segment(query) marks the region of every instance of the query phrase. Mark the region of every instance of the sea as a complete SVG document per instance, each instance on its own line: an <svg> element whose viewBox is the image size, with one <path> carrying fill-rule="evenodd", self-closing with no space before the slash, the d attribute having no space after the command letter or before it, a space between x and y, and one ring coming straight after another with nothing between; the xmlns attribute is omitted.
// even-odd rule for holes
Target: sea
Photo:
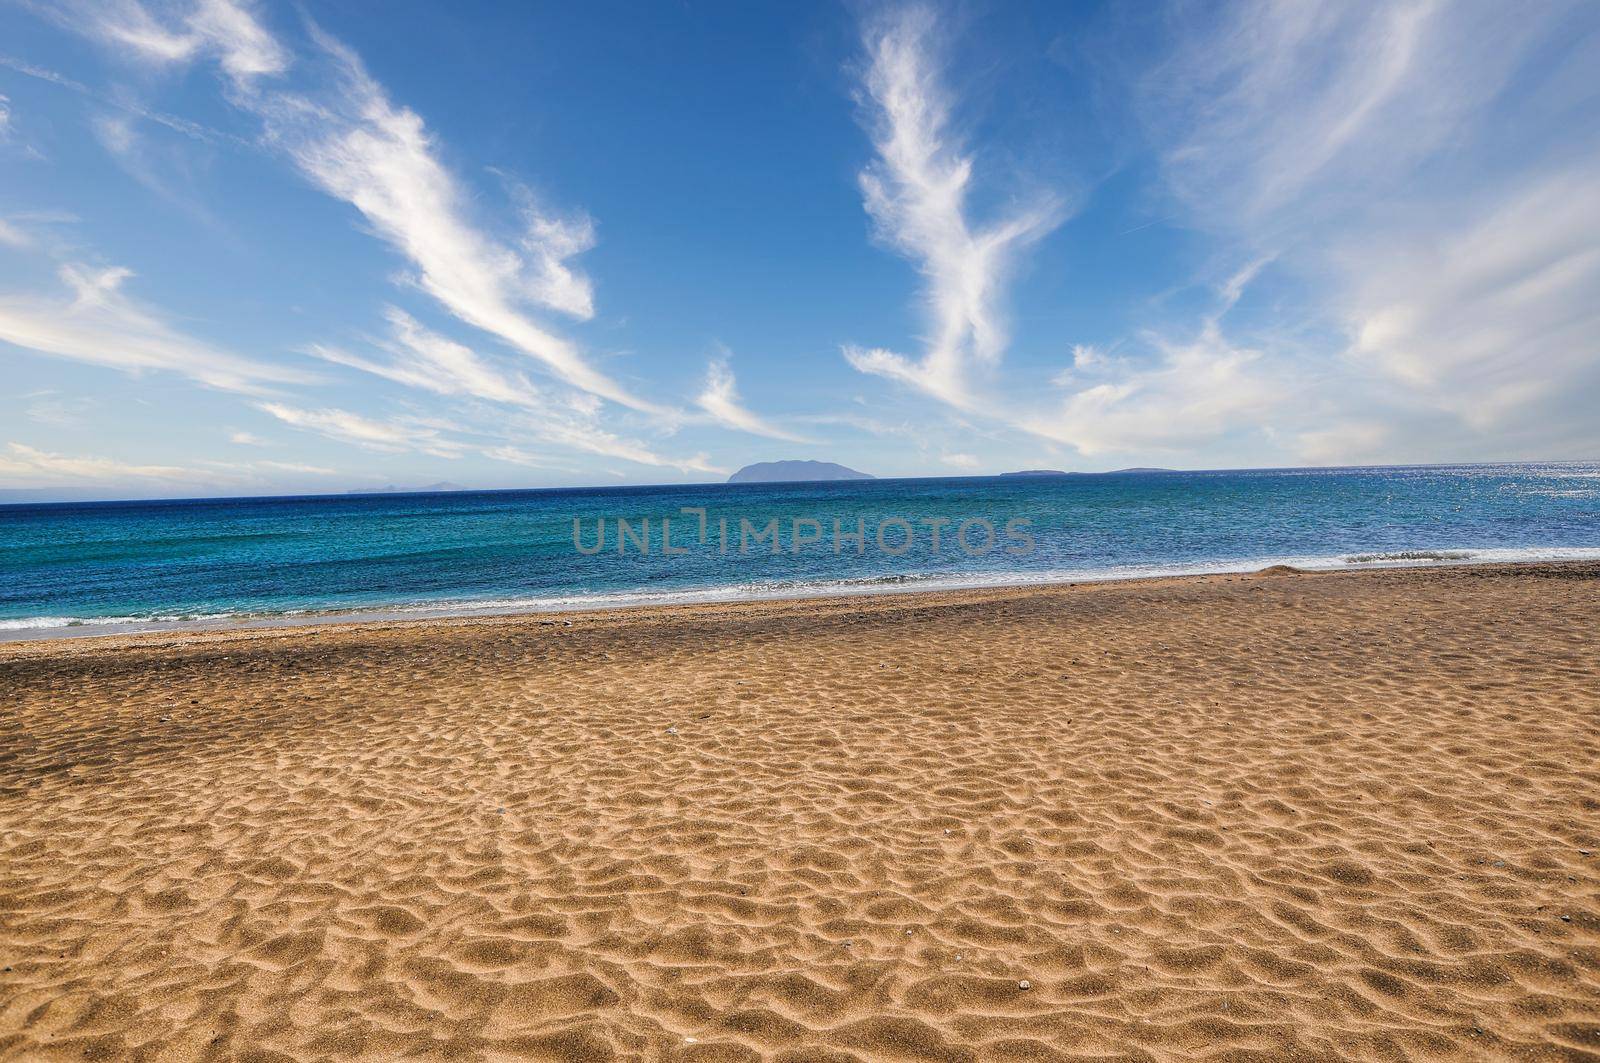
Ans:
<svg viewBox="0 0 1600 1063"><path fill-rule="evenodd" d="M1279 563L1314 570L1600 558L1600 462L899 479L775 484L733 484L0 505L0 640L167 629L308 623L322 620L484 614L1073 582L1162 575L1248 572Z"/></svg>

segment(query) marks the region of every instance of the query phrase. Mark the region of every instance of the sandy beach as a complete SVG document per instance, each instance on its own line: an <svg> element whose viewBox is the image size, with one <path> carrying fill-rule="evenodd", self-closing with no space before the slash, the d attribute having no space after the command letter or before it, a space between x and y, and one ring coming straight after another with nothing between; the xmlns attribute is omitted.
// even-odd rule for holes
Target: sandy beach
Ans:
<svg viewBox="0 0 1600 1063"><path fill-rule="evenodd" d="M0 1057L29 1060L662 1059L879 1060L1600 1058L1600 563L1195 578L896 597L0 645Z"/></svg>

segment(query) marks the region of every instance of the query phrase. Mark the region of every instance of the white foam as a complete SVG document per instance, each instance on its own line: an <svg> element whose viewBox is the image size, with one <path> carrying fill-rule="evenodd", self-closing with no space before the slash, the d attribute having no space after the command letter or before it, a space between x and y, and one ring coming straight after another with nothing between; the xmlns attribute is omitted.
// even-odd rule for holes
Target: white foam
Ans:
<svg viewBox="0 0 1600 1063"><path fill-rule="evenodd" d="M1130 565L1033 571L1002 570L948 573L896 573L828 580L778 580L656 591L632 590L443 601L418 601L344 609L301 609L267 613L226 613L79 618L49 616L0 620L0 640L203 628L208 626L263 627L370 620L486 616L694 604L878 595L931 591L1015 587L1129 579L1249 573L1278 564L1313 571L1432 567L1449 565L1600 560L1600 547L1468 548L1417 549L1331 555L1289 555L1183 563Z"/></svg>
<svg viewBox="0 0 1600 1063"><path fill-rule="evenodd" d="M51 630L66 628L121 628L145 625L187 625L212 623L233 618L238 614L225 612L157 615L136 615L101 617L74 617L46 616L0 619L0 632L15 631Z"/></svg>
<svg viewBox="0 0 1600 1063"><path fill-rule="evenodd" d="M64 627L83 622L73 618L48 616L11 619L0 619L0 631L11 630L21 630L44 629Z"/></svg>

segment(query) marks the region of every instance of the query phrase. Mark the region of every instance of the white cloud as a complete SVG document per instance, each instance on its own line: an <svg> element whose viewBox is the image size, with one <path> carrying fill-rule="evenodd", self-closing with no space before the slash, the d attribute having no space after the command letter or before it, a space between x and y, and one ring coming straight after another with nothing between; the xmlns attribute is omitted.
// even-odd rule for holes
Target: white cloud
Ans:
<svg viewBox="0 0 1600 1063"><path fill-rule="evenodd" d="M907 7L869 25L865 41L870 60L864 88L873 110L872 138L878 157L859 177L866 205L880 239L916 263L925 280L930 329L925 352L916 360L883 348L844 347L845 357L856 370L901 380L957 407L971 407L969 369L973 363L990 366L998 362L1008 341L1000 305L1006 278L1018 252L1056 227L1063 213L1055 201L1030 202L984 226L969 222L967 200L974 163L948 131L950 103L932 57L935 17L929 8Z"/></svg>
<svg viewBox="0 0 1600 1063"><path fill-rule="evenodd" d="M1212 313L1212 320L1219 320L1235 307L1241 299L1246 289L1277 256L1273 254L1266 254L1255 257L1226 278L1217 289L1221 305Z"/></svg>
<svg viewBox="0 0 1600 1063"><path fill-rule="evenodd" d="M256 394L271 390L270 385L308 382L308 375L239 356L178 332L155 312L122 292L123 283L132 275L128 269L64 265L58 275L73 294L66 299L27 295L0 296L0 340L40 353L133 372L159 370L178 372L205 385L224 390Z"/></svg>
<svg viewBox="0 0 1600 1063"><path fill-rule="evenodd" d="M30 77L64 87L76 92L90 94L88 87L56 71L19 60L12 56L0 55L0 65Z"/></svg>
<svg viewBox="0 0 1600 1063"><path fill-rule="evenodd" d="M728 470L713 463L705 453L698 453L685 457L660 454L648 445L604 429L598 421L596 410L570 404L566 410L553 407L539 413L520 413L502 420L498 426L500 433L512 440L534 438L568 449L650 466L674 468L682 472L726 474Z"/></svg>
<svg viewBox="0 0 1600 1063"><path fill-rule="evenodd" d="M275 471L324 476L339 475L338 470L326 467L301 463L270 460L262 460L254 463L256 467Z"/></svg>
<svg viewBox="0 0 1600 1063"><path fill-rule="evenodd" d="M1091 370L1103 364L1105 360L1105 353L1093 345L1075 344L1072 349L1073 359L1073 368L1081 371L1086 370Z"/></svg>
<svg viewBox="0 0 1600 1063"><path fill-rule="evenodd" d="M61 455L43 451L12 440L0 455L0 473L7 487L52 486L65 480L98 483L110 483L126 479L177 481L192 475L192 470L173 466L132 464L108 458Z"/></svg>
<svg viewBox="0 0 1600 1063"><path fill-rule="evenodd" d="M192 30L220 52L222 68L236 80L245 81L256 76L281 73L289 64L288 55L273 37L263 29L254 16L252 5L228 0L199 0L190 22Z"/></svg>
<svg viewBox="0 0 1600 1063"><path fill-rule="evenodd" d="M908 255L920 248L936 322L927 356L915 362L889 350L846 349L857 369L905 380L953 405L1090 453L1210 451L1236 443L1236 453L1290 452L1315 460L1591 455L1600 438L1591 407L1600 389L1600 250L1600 155L1575 132L1592 126L1592 69L1600 60L1600 24L1583 5L1557 2L1534 9L1428 0L1317 6L1245 0L1196 19L1176 5L1169 12L1174 44L1137 83L1135 97L1182 215L1222 240L1211 254L1248 263L1217 286L1218 308L1204 316L1193 340L1146 329L1144 357L1130 359L1081 345L1053 382L1069 392L1056 409L1028 411L977 396L965 371L1005 345L947 293L972 294L985 284L939 283L984 260L968 254L941 270L935 248L959 246L970 160L948 145L947 107L926 57L932 19L922 8L899 14L870 40L869 92L882 113L878 161L862 182L883 236ZM1271 261L1296 295L1225 330L1221 322Z"/></svg>
<svg viewBox="0 0 1600 1063"><path fill-rule="evenodd" d="M586 214L564 218L552 215L541 210L529 192L518 188L526 232L520 243L528 257L525 284L527 293L535 302L585 321L594 316L593 285L587 276L575 270L568 264L569 260L592 248L596 242L594 222Z"/></svg>
<svg viewBox="0 0 1600 1063"><path fill-rule="evenodd" d="M200 124L191 120L147 107L124 92L103 93L51 69L23 62L9 56L0 55L0 65L32 78L57 86L121 111L128 115L150 121L195 140L210 143L229 141L242 144L246 143L235 136Z"/></svg>
<svg viewBox="0 0 1600 1063"><path fill-rule="evenodd" d="M1106 381L1072 392L1057 411L1023 420L1020 426L1041 436L1071 445L1087 456L1110 452L1183 451L1208 443L1276 412L1288 388L1260 364L1261 352L1234 346L1224 337L1216 320L1209 320L1194 341L1176 344L1160 336L1148 337L1159 356L1151 365L1109 365Z"/></svg>
<svg viewBox="0 0 1600 1063"><path fill-rule="evenodd" d="M600 397L644 412L665 413L661 408L634 395L589 364L573 344L545 329L519 306L528 300L583 317L592 312L588 283L565 263L593 239L587 224L561 222L533 212L522 242L523 256L472 224L466 217L465 198L454 177L440 161L422 119L409 109L395 106L354 53L324 35L313 34L336 67L337 88L314 99L289 93L258 93L242 99L265 120L269 139L287 153L306 176L328 193L353 205L382 237L417 267L416 283L462 321L491 334L541 362L567 383Z"/></svg>
<svg viewBox="0 0 1600 1063"><path fill-rule="evenodd" d="M189 158L185 152L172 149L174 145L147 138L137 124L142 116L138 108L129 107L97 116L90 124L96 138L116 165L141 185L204 222L214 226L215 222L194 190Z"/></svg>
<svg viewBox="0 0 1600 1063"><path fill-rule="evenodd" d="M697 405L719 423L731 428L771 438L795 442L810 442L806 438L774 425L747 409L741 404L727 354L722 355L708 365L705 387L696 400Z"/></svg>
<svg viewBox="0 0 1600 1063"><path fill-rule="evenodd" d="M442 162L420 115L392 102L355 53L310 24L308 31L333 69L332 85L310 93L270 87L263 76L285 73L290 61L287 50L260 24L250 5L224 0L205 0L172 25L156 18L136 0L77 4L68 24L118 46L120 52L164 66L214 55L233 81L232 102L263 120L268 142L285 153L314 185L357 208L376 234L407 258L418 271L412 280L459 319L496 336L575 387L636 410L665 417L673 412L636 396L590 364L574 344L548 330L525 311L528 302L585 319L593 314L590 282L570 266L570 259L593 244L593 227L586 217L561 219L536 209L530 197L524 196L524 231L517 250L475 225L468 216L469 197Z"/></svg>
<svg viewBox="0 0 1600 1063"><path fill-rule="evenodd" d="M57 427L71 428L84 426L88 414L97 404L94 400L83 397L68 397L48 389L28 394L29 401L25 411L27 417L32 421Z"/></svg>
<svg viewBox="0 0 1600 1063"><path fill-rule="evenodd" d="M400 309L391 307L385 312L392 330L389 338L374 341L389 356L385 361L353 354L328 344L313 344L308 350L317 357L441 395L466 396L540 409L545 403L538 389L522 376L505 373L466 346L430 330Z"/></svg>
<svg viewBox="0 0 1600 1063"><path fill-rule="evenodd" d="M1592 5L1562 2L1524 6L1410 0L1400 3L1234 4L1220 18L1174 19L1174 45L1141 84L1141 108L1163 160L1168 187L1187 208L1187 218L1232 242L1238 253L1278 252L1285 271L1307 290L1292 325L1347 334L1292 359L1263 358L1255 367L1282 382L1296 376L1298 401L1271 416L1307 460L1447 460L1463 458L1591 456L1600 440L1591 407L1600 387L1600 209L1591 190L1600 182L1600 153L1577 131L1592 128L1592 71L1600 60L1600 22Z"/></svg>
<svg viewBox="0 0 1600 1063"><path fill-rule="evenodd" d="M879 121L873 136L879 159L861 176L867 206L884 240L918 263L927 280L933 328L926 353L917 362L889 350L846 347L845 356L856 369L908 382L950 405L1090 454L1120 451L1180 450L1214 441L1270 411L1286 390L1258 352L1226 341L1219 322L1272 255L1259 255L1219 287L1220 308L1207 317L1196 339L1178 343L1154 332L1145 336L1154 356L1145 362L1116 361L1095 346L1075 345L1072 367L1056 375L1054 383L1072 391L1058 406L1040 411L979 398L970 376L971 367L997 364L1008 341L998 308L1007 275L1019 251L1054 228L1063 213L1054 200L1031 204L986 227L975 228L968 222L966 201L974 163L948 131L950 106L931 57L934 17L926 7L900 9L869 29L867 44L872 63L865 84ZM959 466L968 455L945 455L940 460Z"/></svg>
<svg viewBox="0 0 1600 1063"><path fill-rule="evenodd" d="M107 151L116 156L126 156L135 149L136 139L129 116L124 115L102 117L93 123L93 129L96 137Z"/></svg>
<svg viewBox="0 0 1600 1063"><path fill-rule="evenodd" d="M327 476L340 475L337 470L321 466L294 462L270 461L243 462L201 461L193 466L141 464L108 457L56 454L13 441L0 450L0 486L9 489L91 485L109 489L134 482L159 483L163 490L212 489L273 482L276 474Z"/></svg>
<svg viewBox="0 0 1600 1063"><path fill-rule="evenodd" d="M182 16L168 22L158 18L136 0L109 0L97 4L79 1L62 4L57 17L70 26L98 37L122 54L159 65L186 63L202 56L213 56L234 82L243 87L259 76L282 73L289 66L288 54L255 18L253 5L232 0L198 0Z"/></svg>
<svg viewBox="0 0 1600 1063"><path fill-rule="evenodd" d="M268 441L250 432L238 430L230 433L229 440L233 444L245 446L268 446Z"/></svg>
<svg viewBox="0 0 1600 1063"><path fill-rule="evenodd" d="M1346 313L1356 362L1406 387L1416 399L1459 416L1471 430L1488 431L1526 421L1565 431L1585 422L1599 443L1593 407L1600 390L1600 196L1594 195L1600 166L1551 176L1491 201L1485 210L1450 220L1449 225L1423 224L1415 230L1363 235L1341 252L1351 279Z"/></svg>
<svg viewBox="0 0 1600 1063"><path fill-rule="evenodd" d="M704 453L685 457L663 456L645 445L604 430L593 419L593 410L544 408L538 411L511 412L495 418L492 426L463 425L441 419L412 416L381 420L336 408L309 409L273 402L260 403L257 407L289 425L372 450L394 453L413 451L445 458L457 458L474 449L500 460L510 460L509 454L529 454L518 445L520 440L534 438L582 452L623 459L640 464L695 472L720 473L727 471L712 464ZM486 449L465 441L464 436L492 436L504 441Z"/></svg>
<svg viewBox="0 0 1600 1063"><path fill-rule="evenodd" d="M851 414L806 414L792 418L797 422L819 426L844 427L878 437L917 440L927 435L927 425L907 418L897 422L886 421L881 418Z"/></svg>
<svg viewBox="0 0 1600 1063"><path fill-rule="evenodd" d="M481 454L494 460L515 464L536 467L549 467L549 461L524 449L508 445L501 445L483 449Z"/></svg>
<svg viewBox="0 0 1600 1063"><path fill-rule="evenodd" d="M506 373L472 349L423 326L401 310L390 308L391 337L373 342L388 356L384 359L362 356L322 343L308 349L320 358L440 395L498 403L521 412L509 417L498 411L477 420L491 423L477 434L506 436L510 441L502 453L514 452L516 441L530 437L578 451L619 458L651 466L676 468L686 471L717 471L702 454L684 458L661 455L646 445L606 430L600 425L598 404L593 396L582 392L546 393L518 374Z"/></svg>
<svg viewBox="0 0 1600 1063"><path fill-rule="evenodd" d="M1146 118L1157 134L1171 187L1202 220L1231 227L1268 225L1274 213L1290 212L1296 220L1342 210L1398 178L1457 137L1466 123L1503 88L1532 41L1562 17L1561 2L1527 10L1508 5L1462 5L1439 0L1406 0L1318 5L1245 0L1195 20L1176 19L1174 53L1154 66L1141 88Z"/></svg>
<svg viewBox="0 0 1600 1063"><path fill-rule="evenodd" d="M268 145L282 152L317 187L357 208L376 234L407 258L417 271L409 280L461 320L537 360L578 393L549 395L518 373L509 372L468 346L433 332L399 310L389 311L391 334L374 342L382 357L320 343L309 350L318 357L439 395L504 404L524 411L471 434L526 435L573 449L687 471L722 472L702 454L673 458L599 427L599 399L608 400L671 422L681 414L637 397L591 365L575 345L549 331L527 312L534 305L585 320L594 314L592 284L571 262L594 243L594 223L582 213L559 216L546 210L520 185L511 189L521 208L522 233L508 242L481 228L468 216L471 197L441 161L434 141L418 114L393 103L353 52L312 25L307 28L332 76L318 88L291 89L263 77L288 70L289 53L258 23L248 5L210 0L184 18L157 19L134 0L77 7L81 29L151 63L164 66L215 55L232 80L231 102L262 120ZM298 427L368 447L458 455L467 445L411 418L384 422L345 411L269 403L261 408Z"/></svg>
<svg viewBox="0 0 1600 1063"><path fill-rule="evenodd" d="M258 408L291 426L370 449L388 452L415 451L443 458L458 458L466 448L464 444L442 435L438 427L420 419L381 421L336 408L305 409L272 402L258 403Z"/></svg>
<svg viewBox="0 0 1600 1063"><path fill-rule="evenodd" d="M981 464L980 460L974 455L963 453L947 453L941 455L940 462L955 468L966 470L977 469Z"/></svg>
<svg viewBox="0 0 1600 1063"><path fill-rule="evenodd" d="M1072 365L1059 371L1052 379L1052 383L1060 387L1070 386L1081 377L1103 369L1108 363L1106 353L1094 345L1076 344L1071 348L1072 356Z"/></svg>
<svg viewBox="0 0 1600 1063"><path fill-rule="evenodd" d="M12 101L7 95L0 93L0 148L7 148L15 151L25 158L36 161L45 159L44 153L32 144L21 141L16 135L18 131L14 123L14 113ZM0 218L0 244L16 243L16 239L8 239L8 233L15 237L16 233L5 225L4 220ZM0 65L8 65L2 56L0 58Z"/></svg>

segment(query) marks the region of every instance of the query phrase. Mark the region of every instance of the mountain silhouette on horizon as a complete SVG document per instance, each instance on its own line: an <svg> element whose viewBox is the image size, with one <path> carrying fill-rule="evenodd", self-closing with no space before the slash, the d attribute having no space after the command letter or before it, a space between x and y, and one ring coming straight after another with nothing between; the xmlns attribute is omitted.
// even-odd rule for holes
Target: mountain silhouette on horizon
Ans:
<svg viewBox="0 0 1600 1063"><path fill-rule="evenodd" d="M876 479L873 475L861 472L836 463L810 460L784 460L754 463L741 468L729 477L728 483L793 482L850 480L865 480Z"/></svg>

